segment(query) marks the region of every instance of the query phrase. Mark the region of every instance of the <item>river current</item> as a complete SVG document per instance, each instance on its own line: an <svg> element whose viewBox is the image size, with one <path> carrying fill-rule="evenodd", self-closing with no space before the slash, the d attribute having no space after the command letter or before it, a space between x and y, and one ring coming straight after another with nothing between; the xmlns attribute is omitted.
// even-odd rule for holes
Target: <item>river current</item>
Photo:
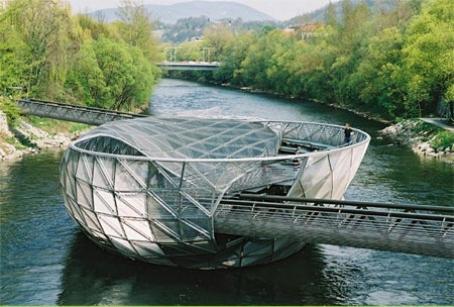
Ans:
<svg viewBox="0 0 454 307"><path fill-rule="evenodd" d="M90 242L81 232L65 211L58 181L58 170L61 153L47 152L28 157L16 162L0 162L0 304L54 304L77 305L100 304L131 305L158 304L220 305L304 304L454 304L454 260L421 256L326 245L308 245L300 252L284 260L268 265L238 270L202 271L171 268L135 262L104 252ZM407 148L391 145L385 140L377 140L377 133L383 126L375 122L310 102L288 100L264 95L249 94L241 91L208 86L186 81L163 79L156 89L151 100L150 114L164 116L199 114L226 116L244 116L268 119L299 120L344 124L348 121L353 126L364 130L372 136L372 141L361 167L346 194L346 199L370 201L385 201L429 205L454 206L454 168L440 162L422 160Z"/></svg>

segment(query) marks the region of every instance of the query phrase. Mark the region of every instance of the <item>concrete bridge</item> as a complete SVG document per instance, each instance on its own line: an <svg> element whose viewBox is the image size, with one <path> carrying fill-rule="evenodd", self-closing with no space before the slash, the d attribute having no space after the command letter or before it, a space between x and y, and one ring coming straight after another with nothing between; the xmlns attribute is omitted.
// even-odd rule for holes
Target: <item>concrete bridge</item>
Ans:
<svg viewBox="0 0 454 307"><path fill-rule="evenodd" d="M224 197L215 213L214 219L216 232L227 234L261 238L266 237L272 238L285 237L310 243L322 243L420 254L454 258L454 207L427 206L317 199L290 198L282 196L266 196L249 194L232 197ZM100 109L32 99L20 99L17 104L22 107L24 113L39 116L94 125L100 125L109 121L142 117L146 115Z"/></svg>
<svg viewBox="0 0 454 307"><path fill-rule="evenodd" d="M169 62L165 61L167 62L162 62L158 64L158 68L159 67L164 70L173 71L214 71L218 69L222 65L218 62L191 62L193 61L185 62Z"/></svg>

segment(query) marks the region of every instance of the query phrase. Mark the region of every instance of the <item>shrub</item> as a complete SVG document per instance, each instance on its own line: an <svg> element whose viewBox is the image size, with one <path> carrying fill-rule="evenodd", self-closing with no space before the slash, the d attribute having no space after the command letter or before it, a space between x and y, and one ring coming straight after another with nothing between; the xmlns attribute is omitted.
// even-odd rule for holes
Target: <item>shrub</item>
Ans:
<svg viewBox="0 0 454 307"><path fill-rule="evenodd" d="M14 100L14 99L4 96L0 96L0 110L4 112L5 113L7 117L8 125L13 126L17 123L17 121L20 117L21 113L20 109L16 104Z"/></svg>
<svg viewBox="0 0 454 307"><path fill-rule="evenodd" d="M454 144L454 133L447 131L442 131L438 133L437 133L431 142L432 147L438 150L442 150L446 148L451 148Z"/></svg>

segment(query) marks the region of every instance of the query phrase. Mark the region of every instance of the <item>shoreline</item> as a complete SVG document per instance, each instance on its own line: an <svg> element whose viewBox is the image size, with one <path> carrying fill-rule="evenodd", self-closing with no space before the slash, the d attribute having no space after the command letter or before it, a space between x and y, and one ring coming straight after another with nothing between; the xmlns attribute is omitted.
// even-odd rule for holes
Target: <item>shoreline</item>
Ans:
<svg viewBox="0 0 454 307"><path fill-rule="evenodd" d="M46 123L50 123L48 129L35 124L30 119L20 118L13 128L7 124L6 115L0 111L0 161L6 161L10 162L22 159L24 156L29 155L37 154L45 150L51 150L60 151L66 149L73 140L86 131L86 129L77 129L74 131L63 131L66 129L74 127L77 125L67 123L63 124L54 124L53 120L42 120Z"/></svg>
<svg viewBox="0 0 454 307"><path fill-rule="evenodd" d="M429 160L435 160L454 166L454 134L443 129L424 122L419 119L408 119L393 125L389 126L379 132L382 136L390 139L393 143L410 147L414 153L423 158ZM446 144L435 146L434 144L444 135L450 135L451 138L445 141Z"/></svg>

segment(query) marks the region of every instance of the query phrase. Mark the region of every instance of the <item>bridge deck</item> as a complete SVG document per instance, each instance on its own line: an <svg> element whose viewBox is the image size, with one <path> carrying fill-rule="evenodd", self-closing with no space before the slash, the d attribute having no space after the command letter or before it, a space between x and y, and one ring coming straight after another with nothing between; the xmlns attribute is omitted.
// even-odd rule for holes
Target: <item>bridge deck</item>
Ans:
<svg viewBox="0 0 454 307"><path fill-rule="evenodd" d="M224 199L219 206L215 216L215 227L217 232L227 234L253 237L292 238L309 243L320 243L385 250L454 258L454 208L427 206L419 206L340 201L300 199L292 199L277 197L244 196L237 199Z"/></svg>
<svg viewBox="0 0 454 307"><path fill-rule="evenodd" d="M220 67L220 63L216 62L162 62L158 64L158 68L159 67L166 70L170 70L189 71L193 70L204 71L212 71L216 70Z"/></svg>
<svg viewBox="0 0 454 307"><path fill-rule="evenodd" d="M49 101L45 101L31 98L32 99L22 99L17 102L25 114L75 122L77 122L92 125L101 125L107 122L124 119L130 119L140 117L145 117L146 115L103 109L99 108L75 105Z"/></svg>

